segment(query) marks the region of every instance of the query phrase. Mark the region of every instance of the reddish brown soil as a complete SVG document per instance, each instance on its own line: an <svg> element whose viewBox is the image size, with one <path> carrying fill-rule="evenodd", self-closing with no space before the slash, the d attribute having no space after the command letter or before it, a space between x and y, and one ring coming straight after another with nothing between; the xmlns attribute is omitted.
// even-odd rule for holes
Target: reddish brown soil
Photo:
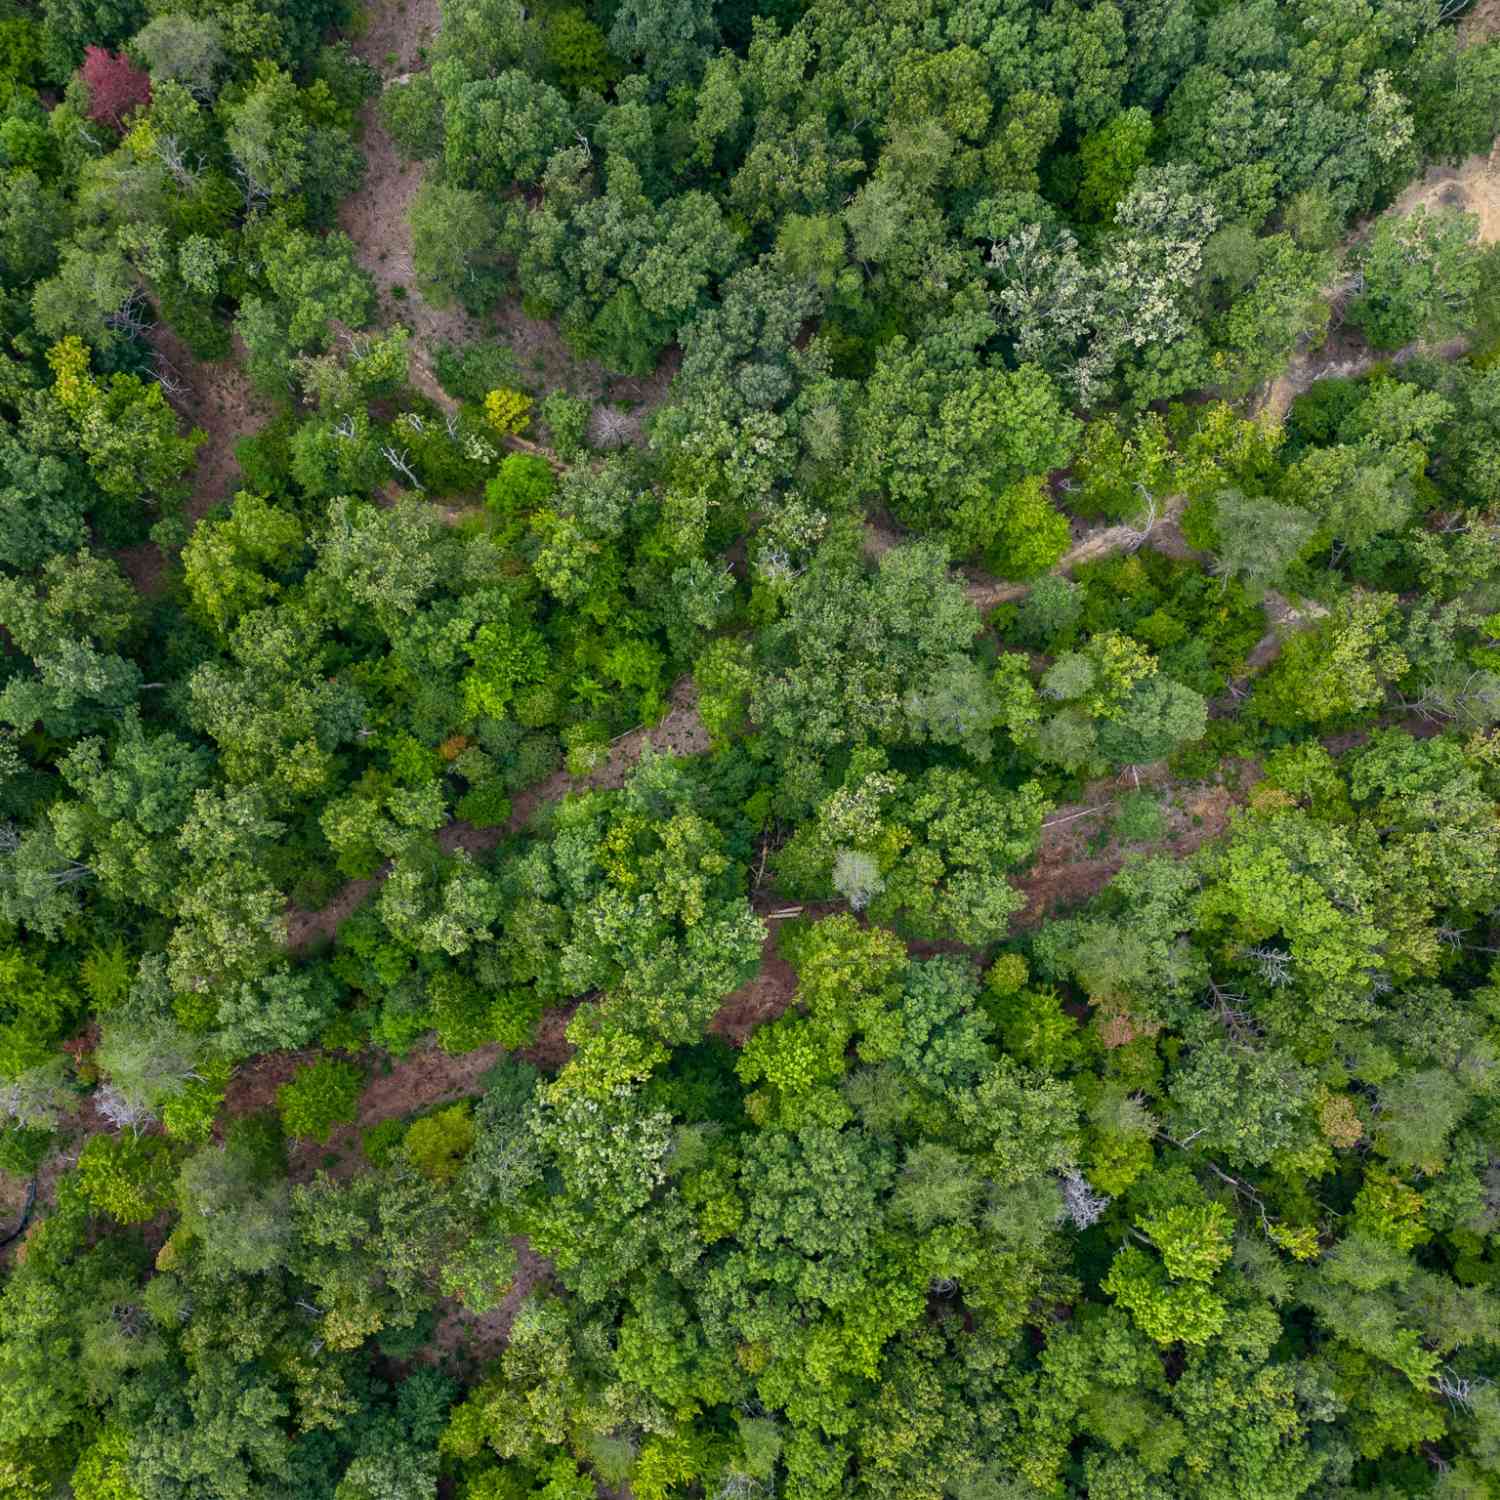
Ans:
<svg viewBox="0 0 1500 1500"><path fill-rule="evenodd" d="M164 324L159 323L151 334L151 344L184 382L185 390L170 399L188 425L206 432L207 440L199 450L188 511L194 521L229 496L239 473L233 447L238 440L260 428L272 414L272 403L254 391L244 367L245 349L237 339L229 359L208 363L198 361L179 338Z"/></svg>
<svg viewBox="0 0 1500 1500"><path fill-rule="evenodd" d="M302 954L322 942L331 942L339 926L372 895L388 871L384 868L376 876L347 882L324 907L314 912L292 907L287 915L287 947L294 954Z"/></svg>
<svg viewBox="0 0 1500 1500"><path fill-rule="evenodd" d="M1357 377L1380 363L1399 365L1424 354L1448 361L1458 358L1468 348L1466 338L1453 338L1436 345L1413 344L1394 352L1373 351L1353 329L1337 328L1322 346L1294 356L1283 373L1268 385L1257 410L1276 421L1284 417L1293 400L1318 380L1334 376ZM1399 196L1386 213L1403 218L1421 205L1431 210L1454 209L1477 216L1479 244L1489 244L1500 240L1500 149L1499 145L1490 152L1469 157L1457 166L1440 165L1431 167ZM1460 23L1465 43L1484 40L1500 28L1500 0L1481 0ZM1337 317L1348 283L1327 289ZM1369 233L1369 225L1363 225L1347 242L1352 245Z"/></svg>
<svg viewBox="0 0 1500 1500"><path fill-rule="evenodd" d="M557 1072L571 1059L575 1048L566 1035L566 1028L586 997L579 997L544 1013L538 1025L536 1038L529 1046L517 1050L516 1056L545 1072Z"/></svg>
<svg viewBox="0 0 1500 1500"><path fill-rule="evenodd" d="M473 1314L452 1298L444 1298L439 1302L437 1324L432 1339L420 1357L425 1364L451 1358L476 1370L494 1360L504 1347L517 1312L523 1301L552 1277L551 1261L533 1251L524 1237L517 1237L514 1242L518 1258L516 1275L507 1294L498 1306L483 1314Z"/></svg>
<svg viewBox="0 0 1500 1500"><path fill-rule="evenodd" d="M792 1003L797 987L796 970L777 952L775 925L771 924L764 943L760 966L754 977L726 998L707 1028L710 1034L722 1037L736 1047L742 1047L750 1035L761 1025L778 1018Z"/></svg>
<svg viewBox="0 0 1500 1500"><path fill-rule="evenodd" d="M530 317L513 297L483 319L471 316L458 306L439 308L427 302L416 288L409 210L426 174L424 163L405 161L380 122L376 99L362 109L360 145L368 166L363 186L339 205L338 223L359 248L359 260L375 281L380 300L379 324L405 326L411 333L410 384L443 407L453 406L435 378L431 362L436 344L485 340L507 344L516 357L518 378L534 391L562 390L591 401L630 402L642 415L662 401L680 362L680 352L669 348L657 371L645 378L614 376L596 362L575 356L551 321ZM436 37L441 18L438 0L385 0L367 7L363 31L353 39L354 50L388 81L400 81L426 66L424 55ZM530 446L516 440L511 446L531 452Z"/></svg>
<svg viewBox="0 0 1500 1500"><path fill-rule="evenodd" d="M434 1046L423 1047L394 1062L389 1072L372 1078L359 1101L356 1127L363 1129L387 1119L397 1118L475 1093L480 1078L505 1052L497 1043L461 1054L449 1054Z"/></svg>
<svg viewBox="0 0 1500 1500"><path fill-rule="evenodd" d="M186 514L193 523L229 496L239 474L233 446L240 439L258 429L268 418L272 405L253 390L243 367L244 349L237 339L229 360L201 363L167 324L158 322L148 335L167 383L168 399L186 427L206 434L197 454ZM170 577L173 559L154 543L148 542L115 552L116 559L142 593L154 596L163 591Z"/></svg>
<svg viewBox="0 0 1500 1500"><path fill-rule="evenodd" d="M1243 776L1237 776L1233 785L1176 786L1167 779L1164 766L1141 769L1138 784L1159 786L1168 825L1167 837L1153 844L1121 846L1112 838L1100 848L1095 843L1102 826L1107 829L1115 798L1137 788L1134 776L1094 785L1088 802L1056 809L1044 825L1039 852L1030 871L1014 882L1027 898L1027 905L1012 919L1014 928L1030 928L1061 909L1077 906L1099 892L1133 855L1165 855L1182 859L1226 830L1231 812L1244 801Z"/></svg>

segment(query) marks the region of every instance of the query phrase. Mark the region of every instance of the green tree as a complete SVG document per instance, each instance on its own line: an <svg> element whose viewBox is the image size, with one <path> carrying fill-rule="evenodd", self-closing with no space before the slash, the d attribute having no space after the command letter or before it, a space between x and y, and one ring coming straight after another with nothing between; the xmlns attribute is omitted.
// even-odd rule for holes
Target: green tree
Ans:
<svg viewBox="0 0 1500 1500"><path fill-rule="evenodd" d="M483 193L429 181L424 183L409 208L413 239L413 269L423 295L440 307L459 301L468 311L483 312L504 292L507 278L498 252L502 241L492 206Z"/></svg>
<svg viewBox="0 0 1500 1500"><path fill-rule="evenodd" d="M1294 635L1284 646L1278 660L1258 682L1253 699L1254 707L1268 722L1285 725L1326 722L1368 709L1383 701L1387 684L1403 676L1409 664L1393 638L1394 596L1357 591L1343 598L1314 629Z"/></svg>
<svg viewBox="0 0 1500 1500"><path fill-rule="evenodd" d="M1382 216L1356 258L1362 287L1350 303L1347 315L1377 349L1395 349L1419 339L1439 339L1467 328L1477 284L1476 219L1471 215L1428 211L1421 206L1402 220Z"/></svg>

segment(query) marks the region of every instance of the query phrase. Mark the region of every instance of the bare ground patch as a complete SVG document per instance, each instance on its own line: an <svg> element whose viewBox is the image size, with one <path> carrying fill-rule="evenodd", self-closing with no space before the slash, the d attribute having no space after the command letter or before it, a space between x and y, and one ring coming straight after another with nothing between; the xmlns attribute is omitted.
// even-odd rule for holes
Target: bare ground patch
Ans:
<svg viewBox="0 0 1500 1500"><path fill-rule="evenodd" d="M781 1016L793 1002L798 983L796 971L777 951L775 930L768 930L764 944L759 968L752 979L726 997L707 1028L709 1034L721 1037L737 1048L742 1047L758 1027Z"/></svg>
<svg viewBox="0 0 1500 1500"><path fill-rule="evenodd" d="M1488 40L1500 33L1500 0L1477 0L1459 20L1457 29L1461 46L1465 47Z"/></svg>
<svg viewBox="0 0 1500 1500"><path fill-rule="evenodd" d="M1460 336L1435 344L1414 343L1394 352L1373 351L1354 330L1338 328L1321 347L1294 355L1281 375L1271 382L1256 407L1258 413L1278 422L1284 418L1294 399L1319 380L1332 377L1356 378L1382 362L1398 366L1424 354L1448 361L1463 355L1468 342ZM1386 213L1403 218L1422 205L1430 210L1451 209L1478 216L1478 243L1491 244L1500 239L1500 146L1488 153L1473 155L1457 166L1435 165L1406 188ZM1470 14L1476 23L1483 14L1486 26L1500 26L1500 0L1493 0ZM1343 283L1329 290L1330 300L1337 300L1348 288ZM1353 245L1369 231L1363 227L1347 243Z"/></svg>
<svg viewBox="0 0 1500 1500"><path fill-rule="evenodd" d="M552 1279L553 1269L549 1260L532 1249L523 1235L513 1241L517 1254L517 1270L509 1290L497 1306L484 1313L472 1313L453 1298L445 1297L438 1304L437 1323L431 1340L419 1357L424 1364L450 1358L476 1371L497 1358L506 1344L513 1322L522 1302Z"/></svg>
<svg viewBox="0 0 1500 1500"><path fill-rule="evenodd" d="M187 427L200 430L206 437L197 454L186 512L193 524L229 497L240 475L234 445L260 428L270 415L274 405L254 390L243 365L245 351L237 339L229 360L201 362L164 322L156 323L149 334L169 402ZM141 592L154 597L164 589L171 575L172 556L152 541L116 551L114 557Z"/></svg>
<svg viewBox="0 0 1500 1500"><path fill-rule="evenodd" d="M1044 823L1039 850L1031 870L1013 882L1028 900L1012 920L1013 929L1031 928L1059 910L1075 906L1096 895L1132 856L1148 855L1184 858L1225 831L1233 809L1244 801L1243 774L1232 784L1179 785L1170 781L1164 764L1140 769L1137 778L1118 778L1093 785L1087 802L1058 808ZM1169 829L1163 839L1149 844L1122 845L1111 836L1101 838L1119 796L1140 784L1159 788Z"/></svg>
<svg viewBox="0 0 1500 1500"><path fill-rule="evenodd" d="M237 338L229 359L200 363L182 341L163 323L152 330L151 343L158 353L181 378L183 388L170 399L189 424L204 431L208 438L199 450L188 511L194 522L228 497L240 473L233 445L259 429L271 416L274 404L254 390L245 368L246 350Z"/></svg>
<svg viewBox="0 0 1500 1500"><path fill-rule="evenodd" d="M1300 608L1292 604L1286 597L1275 590L1267 589L1262 604L1268 621L1268 630L1251 650L1246 660L1247 669L1252 672L1262 670L1276 659L1288 638L1299 631L1310 628L1329 613L1327 609L1313 600L1302 601Z"/></svg>
<svg viewBox="0 0 1500 1500"><path fill-rule="evenodd" d="M436 345L489 339L506 344L515 356L519 379L536 390L562 390L597 403L628 403L639 419L664 400L680 362L680 351L668 348L654 373L645 377L620 376L572 351L552 321L530 316L513 296L485 317L474 317L459 307L435 307L417 291L409 210L426 174L424 163L405 160L380 121L377 98L362 108L360 144L368 167L362 186L339 205L338 224L356 244L360 263L373 279L380 299L379 321L385 326L398 324L411 331L410 383L445 409L454 405L437 381L431 362ZM426 53L437 36L441 21L439 0L385 0L366 9L366 27L351 45L386 80L401 80L427 66Z"/></svg>

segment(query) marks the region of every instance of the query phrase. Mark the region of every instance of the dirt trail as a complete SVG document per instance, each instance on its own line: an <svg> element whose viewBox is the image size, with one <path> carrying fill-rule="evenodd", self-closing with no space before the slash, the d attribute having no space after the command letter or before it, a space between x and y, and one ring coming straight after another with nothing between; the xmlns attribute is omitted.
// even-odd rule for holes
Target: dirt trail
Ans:
<svg viewBox="0 0 1500 1500"><path fill-rule="evenodd" d="M511 816L503 826L480 828L458 819L441 829L436 837L444 852L487 853L504 838L523 829L540 807L559 800L568 793L594 789L614 789L623 785L646 746L669 755L694 755L708 750L709 738L696 709L696 689L690 677L678 680L670 696L672 706L659 723L630 731L613 741L603 762L592 772L579 777L562 770L518 794L513 800ZM287 945L292 954L300 953L319 940L331 940L339 924L373 894L389 872L389 865L371 877L346 883L324 907L316 911L292 909L287 920Z"/></svg>
<svg viewBox="0 0 1500 1500"><path fill-rule="evenodd" d="M1224 831L1234 808L1242 803L1249 763L1238 763L1235 783L1182 786L1172 783L1164 762L1093 785L1085 802L1056 808L1044 822L1039 850L1031 870L1013 882L1028 901L1012 920L1013 929L1033 928L1060 907L1078 905L1099 892L1132 856L1142 854L1183 859ZM1158 790L1168 829L1163 838L1150 844L1122 845L1106 832L1118 798L1137 789Z"/></svg>
<svg viewBox="0 0 1500 1500"><path fill-rule="evenodd" d="M423 182L425 164L405 161L379 119L378 98L367 101L360 114L362 130L359 143L368 167L362 187L339 205L338 223L357 246L360 263L374 280L380 301L379 324L400 324L411 332L409 383L446 410L455 406L437 381L431 362L435 345L485 339L507 345L515 355L519 377L533 388L560 389L597 403L628 402L648 410L664 399L677 364L671 349L654 374L643 378L614 376L600 364L573 354L552 322L527 315L514 297L483 317L472 316L459 307L441 308L432 305L417 291L409 209ZM401 82L424 67L441 23L439 0L379 0L365 9L366 28L352 43L354 50L388 82ZM514 440L510 445L520 451L538 451L553 461L556 456Z"/></svg>
<svg viewBox="0 0 1500 1500"><path fill-rule="evenodd" d="M1271 382L1255 408L1258 413L1278 421L1284 418L1293 400L1317 381L1329 377L1356 378L1380 363L1400 365L1423 354L1448 361L1461 356L1468 344L1461 336L1433 345L1415 343L1393 352L1375 352L1352 330L1337 329L1323 346L1294 355L1281 375ZM1433 166L1406 188L1386 212L1388 216L1404 217L1420 206L1430 210L1449 209L1477 215L1479 244L1500 242L1500 144L1489 153L1470 156L1458 166ZM1481 5L1465 19L1474 39L1500 27L1500 3ZM1330 300L1337 301L1348 289L1347 282L1330 289ZM1346 242L1346 247L1357 243L1369 230L1365 225Z"/></svg>
<svg viewBox="0 0 1500 1500"><path fill-rule="evenodd" d="M202 430L207 439L198 450L186 512L193 524L229 496L239 473L233 445L259 428L271 415L272 403L254 391L244 367L245 350L237 338L229 359L211 362L199 361L165 322L159 322L150 330L149 341L157 356L156 365L164 392L185 427ZM153 541L117 551L114 556L141 592L154 596L164 587L170 563L169 555Z"/></svg>
<svg viewBox="0 0 1500 1500"><path fill-rule="evenodd" d="M1117 551L1135 551L1145 544L1172 557L1202 559L1203 555L1189 546L1178 525L1187 497L1174 494L1163 499L1161 512L1146 527L1123 524L1083 531L1050 572L1064 576L1083 563L1096 560ZM967 598L982 612L1001 603L1023 599L1031 590L1032 584L998 579L972 566L958 568ZM875 559L893 547L915 540L881 517L866 522L865 554Z"/></svg>
<svg viewBox="0 0 1500 1500"><path fill-rule="evenodd" d="M361 188L340 202L337 224L354 241L361 266L372 276L380 301L379 323L401 325L412 333L409 383L445 408L452 405L431 371L429 350L440 341L463 342L478 336L481 325L460 308L437 309L418 294L414 286L413 239L407 211L423 180L423 163L405 161L379 120L378 95L362 107L359 144L368 165ZM366 28L353 42L353 50L383 77L399 77L426 66L419 55L434 42L441 22L439 0L391 0L365 9Z"/></svg>

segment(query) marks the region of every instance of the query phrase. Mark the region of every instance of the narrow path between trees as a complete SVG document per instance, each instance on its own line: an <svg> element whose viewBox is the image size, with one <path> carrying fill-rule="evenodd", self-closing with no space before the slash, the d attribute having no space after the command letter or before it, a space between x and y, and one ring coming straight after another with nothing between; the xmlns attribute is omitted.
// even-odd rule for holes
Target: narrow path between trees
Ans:
<svg viewBox="0 0 1500 1500"><path fill-rule="evenodd" d="M563 770L516 794L510 817L504 825L480 828L459 819L449 823L436 835L443 852L481 854L494 849L502 839L523 829L540 807L559 800L569 793L595 789L612 789L622 786L647 746L660 753L687 756L707 751L709 738L696 709L696 687L688 676L673 685L668 713L656 724L633 729L612 742L602 763L591 772L577 777ZM294 955L304 952L317 942L331 940L339 925L378 890L389 872L389 864L369 878L348 881L325 906L316 911L292 908L287 919L287 947Z"/></svg>
<svg viewBox="0 0 1500 1500"><path fill-rule="evenodd" d="M1279 421L1284 418L1293 401L1319 380L1336 377L1356 378L1383 364L1398 366L1423 356L1449 361L1460 357L1469 346L1466 338L1458 337L1434 344L1414 343L1396 351L1374 351L1356 332L1336 325L1351 284L1345 279L1328 290L1336 326L1323 346L1294 355L1283 372L1270 382L1251 409ZM1490 153L1471 156L1457 166L1433 166L1400 195L1382 217L1404 217L1419 207L1470 213L1478 218L1477 240L1482 246L1500 241L1500 145L1499 141ZM1346 250L1367 236L1370 225L1364 225L1345 241Z"/></svg>

